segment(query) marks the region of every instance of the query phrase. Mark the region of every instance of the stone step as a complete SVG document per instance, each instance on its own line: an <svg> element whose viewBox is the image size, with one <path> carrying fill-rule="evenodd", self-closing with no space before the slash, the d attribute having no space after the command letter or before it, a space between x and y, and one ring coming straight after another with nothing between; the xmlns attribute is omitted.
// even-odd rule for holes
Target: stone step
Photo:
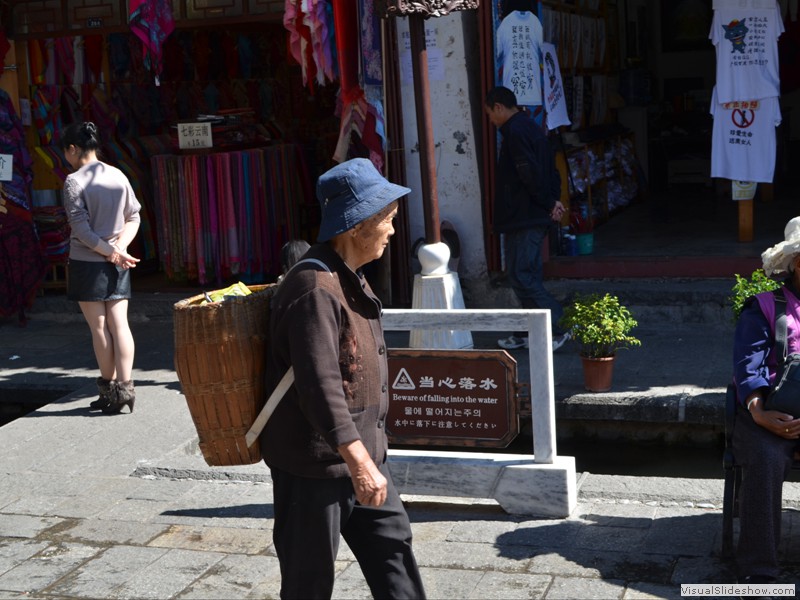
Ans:
<svg viewBox="0 0 800 600"><path fill-rule="evenodd" d="M733 316L729 299L735 280L726 278L706 279L687 279L659 278L655 279L562 279L545 281L545 286L563 305L567 305L576 295L592 293L610 293L618 296L621 303L629 308L636 319L643 323L647 322L660 323L666 322L685 323L733 323ZM487 282L462 282L465 304L477 308L488 308L502 306L520 306L506 280L494 279Z"/></svg>

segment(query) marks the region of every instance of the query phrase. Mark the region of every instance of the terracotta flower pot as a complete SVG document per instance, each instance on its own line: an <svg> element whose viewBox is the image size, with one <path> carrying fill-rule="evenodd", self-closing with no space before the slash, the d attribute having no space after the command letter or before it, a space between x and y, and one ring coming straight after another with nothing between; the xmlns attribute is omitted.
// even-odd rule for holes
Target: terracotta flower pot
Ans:
<svg viewBox="0 0 800 600"><path fill-rule="evenodd" d="M612 383L614 361L615 357L592 358L581 356L583 366L585 390L592 392L604 392L611 389Z"/></svg>

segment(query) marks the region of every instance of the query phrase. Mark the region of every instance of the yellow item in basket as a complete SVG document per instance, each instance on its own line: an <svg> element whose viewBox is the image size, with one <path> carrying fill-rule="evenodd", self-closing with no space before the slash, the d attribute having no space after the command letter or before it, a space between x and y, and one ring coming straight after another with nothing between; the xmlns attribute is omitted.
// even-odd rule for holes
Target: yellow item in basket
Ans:
<svg viewBox="0 0 800 600"><path fill-rule="evenodd" d="M201 305L211 302L219 302L224 300L228 297L243 296L247 296L253 292L245 285L241 282L238 282L226 288L210 292L203 294L206 296Z"/></svg>

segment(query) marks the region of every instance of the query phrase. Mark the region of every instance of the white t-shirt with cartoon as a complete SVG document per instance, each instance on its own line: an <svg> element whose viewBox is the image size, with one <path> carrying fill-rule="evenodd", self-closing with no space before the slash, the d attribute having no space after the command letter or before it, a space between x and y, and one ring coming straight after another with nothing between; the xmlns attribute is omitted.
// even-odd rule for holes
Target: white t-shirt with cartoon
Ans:
<svg viewBox="0 0 800 600"><path fill-rule="evenodd" d="M542 105L540 56L543 39L543 30L539 18L531 11L512 11L501 21L496 33L496 57L502 68L502 85L513 91L520 106Z"/></svg>
<svg viewBox="0 0 800 600"><path fill-rule="evenodd" d="M711 166L711 176L733 180L769 183L773 181L776 153L776 127L781 123L781 113L778 97L772 97L749 100L718 103L716 87L712 96L711 111L713 118Z"/></svg>
<svg viewBox="0 0 800 600"><path fill-rule="evenodd" d="M780 95L779 63L777 42L784 29L782 18L776 2L774 9L732 8L720 8L715 10L709 37L716 48L716 83L720 102L776 97Z"/></svg>

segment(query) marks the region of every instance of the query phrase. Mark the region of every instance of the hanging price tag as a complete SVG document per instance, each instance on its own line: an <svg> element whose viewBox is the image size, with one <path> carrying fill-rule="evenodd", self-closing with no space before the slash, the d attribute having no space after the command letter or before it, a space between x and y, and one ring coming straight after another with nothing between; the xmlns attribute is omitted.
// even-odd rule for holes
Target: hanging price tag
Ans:
<svg viewBox="0 0 800 600"><path fill-rule="evenodd" d="M757 183L753 182L741 181L732 180L732 198L734 201L747 200L751 200L754 198L757 186Z"/></svg>

